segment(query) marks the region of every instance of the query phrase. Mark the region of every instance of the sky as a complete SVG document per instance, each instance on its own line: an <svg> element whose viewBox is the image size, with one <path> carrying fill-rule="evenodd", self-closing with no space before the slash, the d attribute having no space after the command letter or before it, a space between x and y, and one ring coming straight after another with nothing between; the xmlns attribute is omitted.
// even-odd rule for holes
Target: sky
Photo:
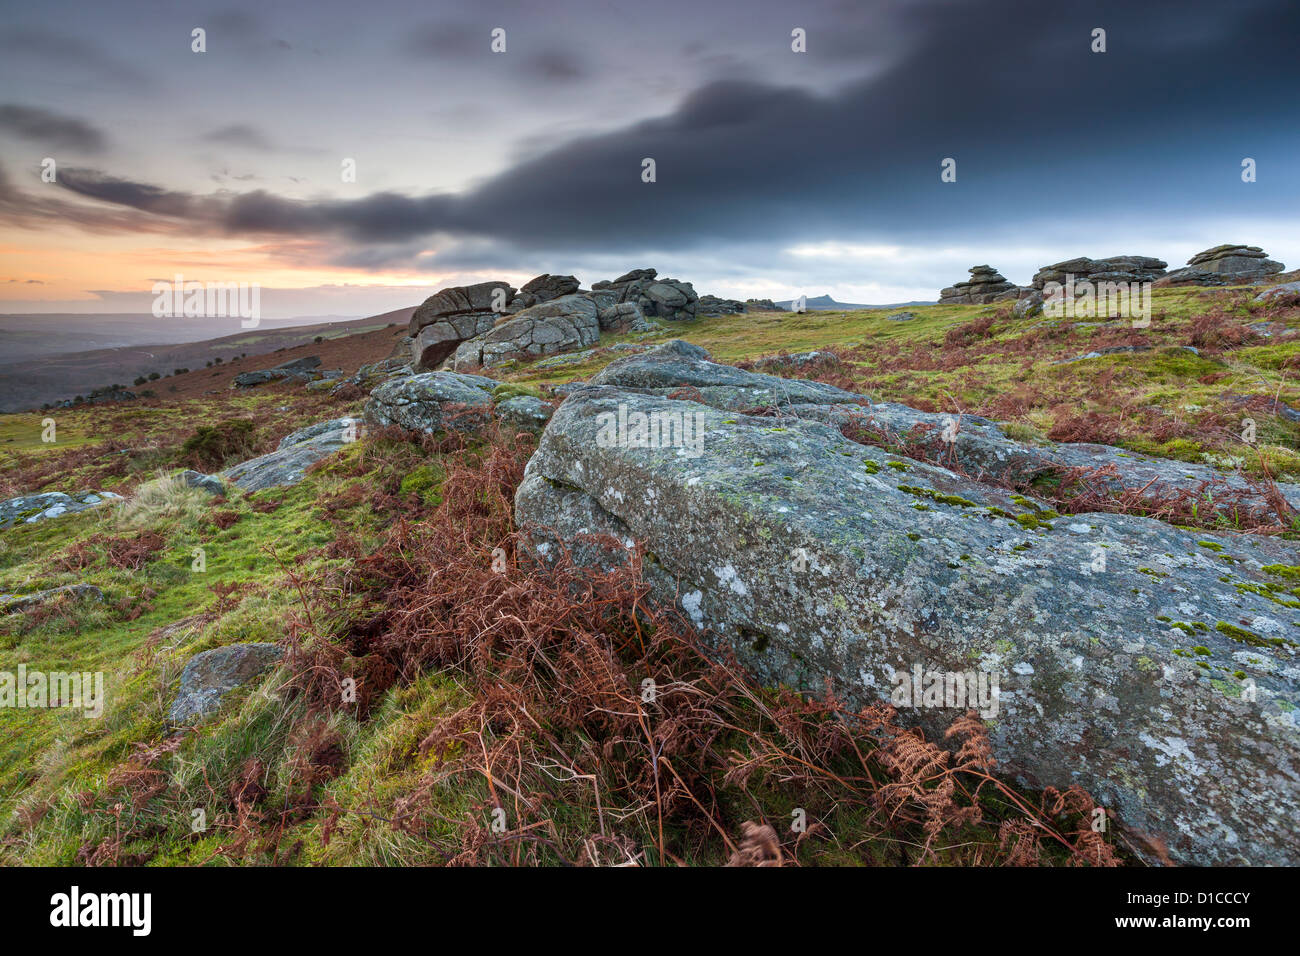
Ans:
<svg viewBox="0 0 1300 956"><path fill-rule="evenodd" d="M265 316L374 314L413 304L445 285L563 272L589 283L644 266L694 283L697 291L738 298L831 294L841 302L929 301L981 262L1023 285L1040 265L1078 256L1155 255L1178 267L1199 250L1228 241L1257 245L1292 268L1300 265L1299 5L1295 0L1022 2L1018 0L728 0L368 1L204 5L142 1L0 4L0 312L149 312L155 280L258 282ZM943 160L955 159L956 182L942 181ZM1242 180L1244 159L1254 160L1255 182ZM654 182L643 182L644 159L654 159ZM504 52L493 52L493 31L504 30ZM206 50L194 51L194 29L203 29Z"/></svg>

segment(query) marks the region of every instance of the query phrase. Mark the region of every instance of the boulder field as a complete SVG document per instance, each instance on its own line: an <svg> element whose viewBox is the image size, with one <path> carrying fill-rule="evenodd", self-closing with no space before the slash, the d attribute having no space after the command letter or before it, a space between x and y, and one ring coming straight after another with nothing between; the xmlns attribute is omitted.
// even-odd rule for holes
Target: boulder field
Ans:
<svg viewBox="0 0 1300 956"><path fill-rule="evenodd" d="M852 441L839 428L852 415L898 429L927 415L812 382L783 379L715 364L702 349L676 342L615 362L565 399L548 424L516 495L516 518L534 554L543 560L565 547L582 563L607 567L641 544L648 579L658 599L675 605L712 641L729 646L758 679L821 692L829 678L837 693L855 702L893 701L903 720L936 732L970 705L985 715L1002 772L1028 788L1083 786L1108 808L1131 845L1148 861L1190 864L1300 864L1294 822L1300 815L1300 664L1300 602L1295 600L1300 548L1257 535L1211 534L1124 514L1057 515L1047 504L993 482L1031 473L1049 460L1106 460L1126 484L1198 482L1184 464L1118 456L1103 446L1025 447L984 419L961 419L951 459L965 474ZM955 692L978 681L994 698L962 699Z"/></svg>

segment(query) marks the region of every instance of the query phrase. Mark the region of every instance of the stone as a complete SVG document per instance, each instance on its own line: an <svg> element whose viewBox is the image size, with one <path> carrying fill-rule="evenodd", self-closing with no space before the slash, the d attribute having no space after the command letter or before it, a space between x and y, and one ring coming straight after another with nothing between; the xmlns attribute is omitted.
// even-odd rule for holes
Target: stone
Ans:
<svg viewBox="0 0 1300 956"><path fill-rule="evenodd" d="M375 387L392 378L410 376L416 371L409 361L409 351L403 356L386 359L379 362L364 364L351 376L332 386L332 393L337 393L348 385L354 386L367 393L371 392Z"/></svg>
<svg viewBox="0 0 1300 956"><path fill-rule="evenodd" d="M940 294L939 304L987 304L994 301L1001 295L1016 292L1017 287L1008 281L989 265L976 265L969 270L971 277L968 281L958 283L952 287L943 289Z"/></svg>
<svg viewBox="0 0 1300 956"><path fill-rule="evenodd" d="M495 406L493 413L503 424L522 430L540 431L553 414L554 408L534 396L520 395L505 399Z"/></svg>
<svg viewBox="0 0 1300 956"><path fill-rule="evenodd" d="M804 352L778 355L760 359L753 363L755 368L777 368L788 369L801 368L809 364L825 358L833 358L834 354L828 351L818 350L813 350Z"/></svg>
<svg viewBox="0 0 1300 956"><path fill-rule="evenodd" d="M490 331L517 290L504 281L490 281L468 286L448 287L430 297L413 312L409 325L409 333L413 340L411 348L412 363L419 369L431 369L441 364L462 342ZM499 304L501 312L493 311Z"/></svg>
<svg viewBox="0 0 1300 956"><path fill-rule="evenodd" d="M191 469L187 469L179 473L178 477L189 487L200 489L216 497L224 496L227 490L225 485L219 477L198 472Z"/></svg>
<svg viewBox="0 0 1300 956"><path fill-rule="evenodd" d="M713 363L705 350L681 340L674 340L651 351L616 360L590 379L591 386L612 386L649 393L666 394L687 386L696 388L705 401L726 408L748 408L756 406L782 407L794 404L857 405L869 402L867 398L823 383L794 380Z"/></svg>
<svg viewBox="0 0 1300 956"><path fill-rule="evenodd" d="M316 424L296 431L282 439L276 451L237 464L220 473L219 477L250 493L273 487L296 484L301 481L310 466L334 453L358 437L361 421L354 418L339 418Z"/></svg>
<svg viewBox="0 0 1300 956"><path fill-rule="evenodd" d="M264 370L254 370L237 374L232 380L230 388L250 388L273 381L289 378L290 374L287 370L273 368Z"/></svg>
<svg viewBox="0 0 1300 956"><path fill-rule="evenodd" d="M1041 292L1036 290L1031 293L1018 299L1012 310L1013 316L1017 318L1027 318L1042 314L1044 302Z"/></svg>
<svg viewBox="0 0 1300 956"><path fill-rule="evenodd" d="M611 291L617 294L617 302L631 302L638 305L645 316L663 318L674 321L690 320L695 317L699 297L690 283L670 278L659 279L655 269L631 270L613 281L593 283L593 291Z"/></svg>
<svg viewBox="0 0 1300 956"><path fill-rule="evenodd" d="M565 296L525 309L489 331L458 346L450 363L457 372L498 366L510 361L551 355L593 346L599 341L600 327L595 303L587 297L575 294Z"/></svg>
<svg viewBox="0 0 1300 956"><path fill-rule="evenodd" d="M449 287L441 290L428 298L413 312L408 329L410 335L415 336L422 329L449 316L480 313L494 313L493 306L499 302L504 307L516 293L515 288L504 281L494 280L466 286ZM496 290L503 290L503 295L498 295Z"/></svg>
<svg viewBox="0 0 1300 956"><path fill-rule="evenodd" d="M916 315L909 311L902 311L886 315L885 318L888 321L900 322L911 321L915 319Z"/></svg>
<svg viewBox="0 0 1300 956"><path fill-rule="evenodd" d="M737 376L676 343L677 357L635 356L601 384L570 392L548 424L516 495L516 520L542 561L562 542L583 565L610 566L636 541L646 547L645 573L655 599L676 605L710 640L734 651L758 682L824 692L826 679L850 703L893 702L915 669L999 676L994 712L984 711L1001 773L1030 790L1080 784L1110 809L1128 840L1146 860L1202 865L1300 863L1300 844L1276 838L1300 812L1299 668L1295 664L1300 613L1269 596L1286 582L1267 568L1300 565L1297 545L1256 535L1184 530L1151 518L1099 513L1055 517L1043 503L936 466L847 440L835 425L850 405L791 405L787 416L749 416L715 401L710 389ZM993 423L962 416L958 445L964 466L977 449L1004 473L1041 452L1008 440ZM694 421L699 445L609 440L610 423L633 412ZM936 734L966 708L911 708L901 703L900 718ZM875 405L867 412L902 425L928 413ZM1135 463L1170 477L1189 472L1185 462ZM669 398L672 388L696 387L695 399Z"/></svg>
<svg viewBox="0 0 1300 956"><path fill-rule="evenodd" d="M1260 247L1228 244L1214 247L1196 254L1189 259L1186 267L1173 271L1162 277L1155 283L1156 287L1191 285L1214 286L1254 284L1284 270L1284 264L1269 259Z"/></svg>
<svg viewBox="0 0 1300 956"><path fill-rule="evenodd" d="M1098 259L1080 257L1044 266L1037 271L1031 280L1031 287L1040 293L1049 282L1064 284L1067 280L1067 275L1073 277L1075 281L1128 283L1153 281L1163 275L1168 264L1164 261L1153 257L1137 255L1124 255Z"/></svg>
<svg viewBox="0 0 1300 956"><path fill-rule="evenodd" d="M26 594L18 594L0 593L0 614L7 614L21 612L61 596L68 595L75 599L88 600L103 603L104 595L100 588L86 584L70 584Z"/></svg>
<svg viewBox="0 0 1300 956"><path fill-rule="evenodd" d="M183 669L177 694L167 713L167 723L173 727L185 726L196 722L219 709L223 698L232 691L250 682L264 670L283 658L283 650L278 645L260 642L229 645L201 652L193 656Z"/></svg>
<svg viewBox="0 0 1300 956"><path fill-rule="evenodd" d="M515 298L511 300L506 311L513 313L529 307L577 292L580 287L579 281L573 275L560 275L542 274L524 284Z"/></svg>
<svg viewBox="0 0 1300 956"><path fill-rule="evenodd" d="M82 491L71 495L60 492L48 492L22 496L0 502L0 531L21 523L34 523L95 508L110 502L122 500L120 495L106 491Z"/></svg>
<svg viewBox="0 0 1300 956"><path fill-rule="evenodd" d="M648 331L659 327L647 321L639 306L631 302L622 302L614 305L600 311L598 316L600 331L623 332Z"/></svg>
<svg viewBox="0 0 1300 956"><path fill-rule="evenodd" d="M1300 300L1300 281L1279 284L1264 290L1254 297L1255 302L1272 302L1279 299L1285 299Z"/></svg>
<svg viewBox="0 0 1300 956"><path fill-rule="evenodd" d="M485 422L492 406L492 392L500 383L490 378L447 371L435 371L389 380L374 389L363 413L366 422L380 426L396 425L409 430L431 433L443 430L472 431Z"/></svg>
<svg viewBox="0 0 1300 956"><path fill-rule="evenodd" d="M699 298L696 310L698 314L741 314L746 312L746 303L738 300L721 298L711 295L704 295Z"/></svg>
<svg viewBox="0 0 1300 956"><path fill-rule="evenodd" d="M748 311L763 311L778 312L787 311L773 301L768 297L763 299L748 299L745 304Z"/></svg>

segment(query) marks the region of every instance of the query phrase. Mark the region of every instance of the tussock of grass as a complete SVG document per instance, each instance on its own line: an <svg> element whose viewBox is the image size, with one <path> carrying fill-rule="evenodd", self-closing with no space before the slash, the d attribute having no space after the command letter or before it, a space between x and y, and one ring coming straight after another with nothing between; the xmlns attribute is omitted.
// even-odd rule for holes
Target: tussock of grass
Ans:
<svg viewBox="0 0 1300 956"><path fill-rule="evenodd" d="M206 510L213 496L201 489L188 486L178 475L163 475L138 486L132 496L118 507L118 516L122 527L135 529L152 528L168 525L183 525L192 528Z"/></svg>

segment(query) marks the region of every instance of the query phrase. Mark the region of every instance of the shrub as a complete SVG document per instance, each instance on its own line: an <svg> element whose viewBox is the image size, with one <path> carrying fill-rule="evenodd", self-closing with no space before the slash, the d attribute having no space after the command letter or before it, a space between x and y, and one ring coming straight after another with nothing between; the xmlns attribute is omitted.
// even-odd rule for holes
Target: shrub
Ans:
<svg viewBox="0 0 1300 956"><path fill-rule="evenodd" d="M253 452L255 439L255 425L251 419L232 419L213 425L202 425L183 443L179 456L179 462L207 472L220 467L235 457L250 457Z"/></svg>

